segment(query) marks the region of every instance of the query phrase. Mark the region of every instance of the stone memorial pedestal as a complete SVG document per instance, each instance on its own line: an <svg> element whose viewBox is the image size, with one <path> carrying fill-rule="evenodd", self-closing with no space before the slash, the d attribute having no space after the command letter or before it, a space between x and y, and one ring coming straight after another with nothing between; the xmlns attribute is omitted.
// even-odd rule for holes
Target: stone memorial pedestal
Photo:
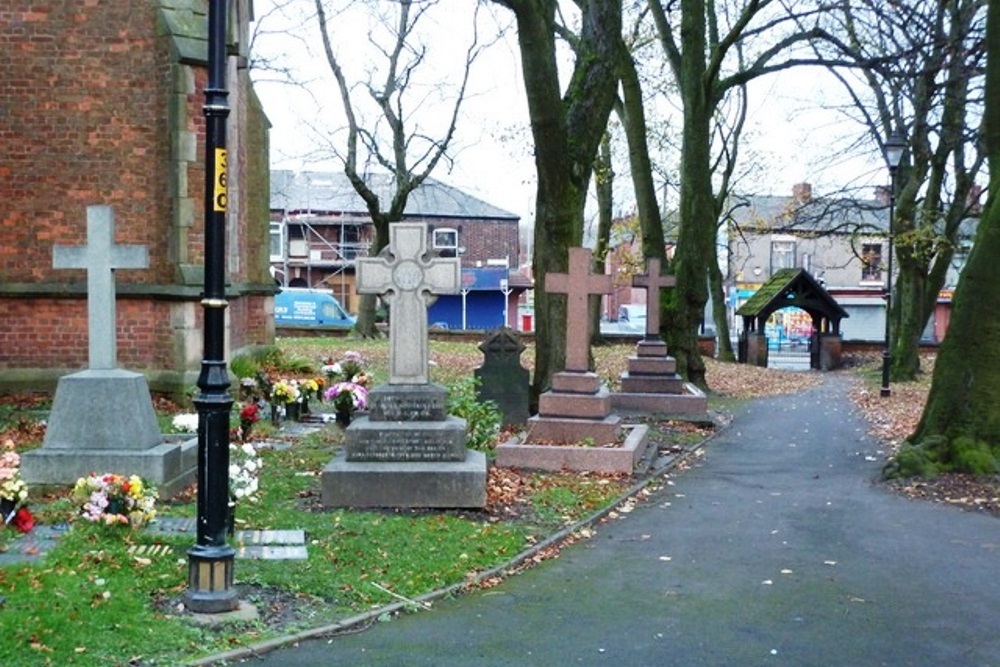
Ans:
<svg viewBox="0 0 1000 667"><path fill-rule="evenodd" d="M155 486L162 498L171 496L195 481L197 461L197 439L191 439L182 443L166 443L160 431L146 380L142 374L118 369L106 370L88 370L64 376L59 380L42 447L22 455L22 475L29 484L71 485L92 472L110 472L139 475Z"/></svg>
<svg viewBox="0 0 1000 667"><path fill-rule="evenodd" d="M325 507L484 508L486 503L486 458L483 453L466 449L466 421L447 414L445 388L431 384L416 385L385 385L374 388L369 394L369 416L355 419L347 429L345 450L325 467L321 475L322 501Z"/></svg>
<svg viewBox="0 0 1000 667"><path fill-rule="evenodd" d="M528 431L523 442L510 442L499 445L496 450L496 465L502 467L632 474L635 466L642 458L648 446L648 427L644 425L625 425L619 415L612 413L611 395L594 372L566 372L554 374L552 389L539 397L539 414L528 419Z"/></svg>
<svg viewBox="0 0 1000 667"><path fill-rule="evenodd" d="M703 392L692 384L685 382L676 371L676 360L667 355L667 345L659 340L643 340L638 343L636 354L629 358L627 371L620 376L621 391L612 394L611 402L614 409L641 412L653 412L670 414L703 415L707 412L707 399Z"/></svg>

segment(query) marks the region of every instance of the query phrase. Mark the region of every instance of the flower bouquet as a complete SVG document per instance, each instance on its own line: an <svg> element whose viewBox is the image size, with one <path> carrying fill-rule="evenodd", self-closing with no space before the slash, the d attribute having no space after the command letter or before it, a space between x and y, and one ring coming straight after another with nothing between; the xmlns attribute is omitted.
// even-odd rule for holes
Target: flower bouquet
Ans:
<svg viewBox="0 0 1000 667"><path fill-rule="evenodd" d="M287 404L294 403L300 400L302 395L299 387L297 381L293 380L280 380L273 385L271 394L274 401L279 403L283 403Z"/></svg>
<svg viewBox="0 0 1000 667"><path fill-rule="evenodd" d="M251 502L256 502L256 494L259 488L259 476L263 460L259 456L257 450L252 444L245 442L241 444L230 443L229 484L229 493L231 500L245 499Z"/></svg>
<svg viewBox="0 0 1000 667"><path fill-rule="evenodd" d="M345 425L350 423L354 410L364 410L367 406L367 390L363 385L353 382L346 381L333 384L325 393L325 399L332 402L335 408L337 421Z"/></svg>
<svg viewBox="0 0 1000 667"><path fill-rule="evenodd" d="M239 434L242 441L246 442L249 438L254 424L260 420L260 406L255 403L250 403L241 409L239 414L240 424L240 430Z"/></svg>
<svg viewBox="0 0 1000 667"><path fill-rule="evenodd" d="M10 524L22 532L29 532L35 523L28 509L22 506L28 495L27 485L20 476L20 456L15 450L13 440L7 439L0 450L0 526Z"/></svg>
<svg viewBox="0 0 1000 667"><path fill-rule="evenodd" d="M174 431L180 433L196 433L198 428L199 420L199 415L196 413L179 413L174 415L171 422L171 426Z"/></svg>
<svg viewBox="0 0 1000 667"><path fill-rule="evenodd" d="M100 475L92 473L87 477L78 479L71 496L81 506L81 515L85 520L109 526L123 525L138 528L146 524L155 517L156 490L150 487L137 475L127 476L110 473Z"/></svg>

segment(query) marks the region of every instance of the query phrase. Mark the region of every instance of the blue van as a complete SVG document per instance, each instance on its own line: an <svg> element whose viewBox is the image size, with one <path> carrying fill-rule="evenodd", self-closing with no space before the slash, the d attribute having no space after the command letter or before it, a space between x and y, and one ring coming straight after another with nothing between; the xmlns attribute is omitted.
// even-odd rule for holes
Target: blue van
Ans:
<svg viewBox="0 0 1000 667"><path fill-rule="evenodd" d="M274 316L276 326L330 326L353 327L357 319L345 311L339 302L329 291L303 288L285 288L274 296Z"/></svg>

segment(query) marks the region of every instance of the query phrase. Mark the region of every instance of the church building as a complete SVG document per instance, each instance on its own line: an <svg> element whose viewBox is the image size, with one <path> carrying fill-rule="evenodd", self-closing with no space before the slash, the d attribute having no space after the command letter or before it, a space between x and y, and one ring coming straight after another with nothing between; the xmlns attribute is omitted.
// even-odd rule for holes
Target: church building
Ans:
<svg viewBox="0 0 1000 667"><path fill-rule="evenodd" d="M152 391L178 394L195 385L202 356L202 305L204 250L205 143L204 90L207 79L207 0L88 0L40 3L34 0L4 0L0 15L0 285L0 392L53 388L59 377L88 367L87 270L82 268L53 268L54 246L87 246L87 208L106 205L113 212L116 244L146 247L149 268L116 269L117 313L115 324L118 366L145 374ZM247 72L252 0L228 1L227 219L226 224L227 320L226 359L242 348L273 342L272 296L274 283L268 272L268 124Z"/></svg>

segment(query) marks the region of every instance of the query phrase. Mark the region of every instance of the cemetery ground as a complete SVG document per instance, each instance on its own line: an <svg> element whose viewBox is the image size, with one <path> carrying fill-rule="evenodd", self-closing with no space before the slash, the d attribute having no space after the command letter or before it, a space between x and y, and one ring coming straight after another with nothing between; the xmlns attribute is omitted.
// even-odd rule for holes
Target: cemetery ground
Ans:
<svg viewBox="0 0 1000 667"><path fill-rule="evenodd" d="M28 505L38 525L27 537L20 537L9 527L0 531L0 583L0 665L175 665L282 636L335 625L344 619L363 617L372 624L410 607L434 604L421 596L443 589L454 595L466 587L488 587L521 568L558 555L562 545L585 538L643 500L651 485L669 484L669 476L683 474L684 460L655 479L490 469L486 511L353 511L320 507L318 474L344 440L341 429L333 424L312 428L287 423L277 429L263 420L254 426L249 440L258 445L263 461L257 502L238 504L236 530L303 531L308 560L237 559L235 573L240 598L254 607L258 617L215 625L199 624L182 606L187 574L186 550L195 542L193 534L102 527L82 521L66 492L32 490ZM715 428L723 427L732 404L758 396L795 393L821 380L818 373L781 371L709 361L710 404L716 426L647 418L660 451L696 456ZM878 397L878 356L850 358L845 372L857 376L852 397L889 455L917 421L929 384L929 374L916 383L894 384L891 398ZM307 377L325 360L341 359L348 349L360 352L376 384L386 377L387 342L312 338L280 340L282 373ZM900 493L1000 514L997 481L948 476L932 481L896 484ZM470 395L472 371L483 359L475 344L431 341L432 380L452 388L471 414L480 408ZM47 406L45 397L20 396L0 402L0 442L11 439L22 452L41 443ZM613 345L594 349L598 373L614 385L633 347ZM159 518L182 522L196 515L194 494L190 491L158 504ZM157 409L167 430L173 413L192 408L157 399ZM24 548L24 539L37 539L39 554ZM531 347L521 361L531 367ZM24 559L2 560L21 551Z"/></svg>

